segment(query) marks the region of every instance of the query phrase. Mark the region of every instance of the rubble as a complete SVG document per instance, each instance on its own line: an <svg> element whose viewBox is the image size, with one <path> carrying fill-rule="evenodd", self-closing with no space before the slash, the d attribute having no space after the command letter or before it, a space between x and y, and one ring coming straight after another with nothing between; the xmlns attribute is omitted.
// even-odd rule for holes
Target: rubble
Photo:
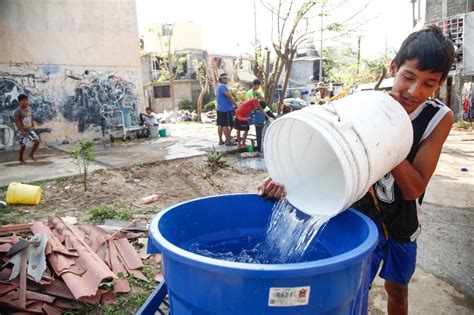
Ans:
<svg viewBox="0 0 474 315"><path fill-rule="evenodd" d="M198 120L198 115L195 111L183 110L179 110L175 112L165 110L161 113L157 113L157 118L160 123L172 123L188 121L188 122L192 121L197 122ZM216 121L217 116L216 111L205 112L201 113L201 122L206 123L211 123Z"/></svg>
<svg viewBox="0 0 474 315"><path fill-rule="evenodd" d="M128 239L140 239L139 245L143 244L145 233L130 232L124 229L110 233L95 225L72 225L69 221L55 215L49 215L47 224L39 221L28 224L8 225L0 226L0 308L6 312L20 312L45 314L60 314L66 309L80 309L88 305L109 305L117 301L116 293L129 293L132 289L125 276L129 275L137 279L148 281L140 270L143 266L143 260L152 258L154 262L162 261L160 256L146 254L146 246L136 249ZM112 282L112 289L106 290L103 284ZM162 281L162 275L158 274L155 279ZM147 223L141 223L140 230Z"/></svg>

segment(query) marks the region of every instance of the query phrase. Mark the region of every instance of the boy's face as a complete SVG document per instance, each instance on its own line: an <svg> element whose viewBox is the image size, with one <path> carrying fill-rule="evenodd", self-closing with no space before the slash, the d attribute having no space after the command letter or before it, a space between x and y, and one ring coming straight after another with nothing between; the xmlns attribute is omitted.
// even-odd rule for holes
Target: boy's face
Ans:
<svg viewBox="0 0 474 315"><path fill-rule="evenodd" d="M255 90L255 91L260 89L260 85L258 84L253 86L253 90Z"/></svg>
<svg viewBox="0 0 474 315"><path fill-rule="evenodd" d="M24 98L19 101L21 102L19 102L21 107L23 108L27 108L29 104L28 99L26 98Z"/></svg>
<svg viewBox="0 0 474 315"><path fill-rule="evenodd" d="M415 60L406 60L404 64L398 68L392 60L390 67L391 72L394 77L394 83L391 92L394 93L398 100L408 113L410 113L415 110L418 106L428 99L440 86L443 82L443 73L439 72L432 72L428 70L422 71L417 68L418 60L414 59Z"/></svg>

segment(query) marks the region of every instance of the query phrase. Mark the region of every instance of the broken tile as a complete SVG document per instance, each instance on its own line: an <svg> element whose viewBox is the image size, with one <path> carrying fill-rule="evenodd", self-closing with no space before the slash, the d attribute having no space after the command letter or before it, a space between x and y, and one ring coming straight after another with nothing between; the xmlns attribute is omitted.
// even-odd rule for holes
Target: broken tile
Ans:
<svg viewBox="0 0 474 315"><path fill-rule="evenodd" d="M113 271L117 276L121 273L124 277L127 273L125 268L120 261L118 257L118 252L114 243L112 239L108 241L109 246L109 250L112 268ZM114 282L114 291L117 292L127 293L131 291L130 285L127 280L119 276Z"/></svg>
<svg viewBox="0 0 474 315"><path fill-rule="evenodd" d="M122 260L126 266L130 269L137 269L143 267L143 264L137 252L133 246L129 243L127 239L123 238L114 241Z"/></svg>
<svg viewBox="0 0 474 315"><path fill-rule="evenodd" d="M0 244L0 253L6 253L11 249L12 245L11 243L3 243L5 244Z"/></svg>
<svg viewBox="0 0 474 315"><path fill-rule="evenodd" d="M32 300L41 301L49 303L53 303L56 297L28 290L26 293L26 297L28 300Z"/></svg>
<svg viewBox="0 0 474 315"><path fill-rule="evenodd" d="M57 298L53 303L53 306L64 309L80 309L84 308L84 304L82 302L71 300L61 298Z"/></svg>
<svg viewBox="0 0 474 315"><path fill-rule="evenodd" d="M118 300L116 296L111 292L106 292L106 293L102 295L101 300L102 304L105 305L110 305L116 303Z"/></svg>
<svg viewBox="0 0 474 315"><path fill-rule="evenodd" d="M97 294L99 285L106 279L116 279L117 277L108 267L82 239L83 233L76 227L63 222L61 218L56 216L48 216L48 223L54 232L70 237L72 246L75 248L80 258L82 267L87 271L80 276L70 272L66 272L61 275L62 278L76 299L80 299L82 297L89 297Z"/></svg>
<svg viewBox="0 0 474 315"><path fill-rule="evenodd" d="M7 283L0 283L0 296L1 296L9 292L18 288L19 287L15 284Z"/></svg>
<svg viewBox="0 0 474 315"><path fill-rule="evenodd" d="M43 305L43 309L46 314L49 315L60 315L62 314L62 310L59 308L49 304L45 303Z"/></svg>
<svg viewBox="0 0 474 315"><path fill-rule="evenodd" d="M32 224L17 224L15 225L4 225L0 226L0 234L12 233L17 232L21 232L30 231Z"/></svg>

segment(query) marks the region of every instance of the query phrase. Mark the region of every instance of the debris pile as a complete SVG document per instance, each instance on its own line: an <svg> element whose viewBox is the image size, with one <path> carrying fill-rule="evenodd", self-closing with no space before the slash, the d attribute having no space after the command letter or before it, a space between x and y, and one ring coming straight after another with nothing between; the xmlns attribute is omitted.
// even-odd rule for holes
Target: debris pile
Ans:
<svg viewBox="0 0 474 315"><path fill-rule="evenodd" d="M132 289L126 278L128 275L134 278L147 281L146 277L140 270L143 265L143 260L150 257L146 252L146 245L137 250L129 241L139 239L143 241L144 232L133 232L132 225L107 232L102 227L91 225L72 225L63 218L50 214L47 225L39 221L31 224L8 225L0 226L0 309L9 312L21 311L31 313L61 314L64 309L80 309L88 305L113 304L117 299L114 293L128 293ZM138 231L146 230L142 224ZM162 279L162 275L157 275L155 279ZM156 262L161 257L154 257Z"/></svg>
<svg viewBox="0 0 474 315"><path fill-rule="evenodd" d="M157 113L157 118L160 123L173 123L187 121L198 121L198 115L196 111L182 110L178 110L176 113L172 111L166 111L166 110L161 113ZM208 123L216 121L216 111L207 112L201 113L201 121L204 123Z"/></svg>

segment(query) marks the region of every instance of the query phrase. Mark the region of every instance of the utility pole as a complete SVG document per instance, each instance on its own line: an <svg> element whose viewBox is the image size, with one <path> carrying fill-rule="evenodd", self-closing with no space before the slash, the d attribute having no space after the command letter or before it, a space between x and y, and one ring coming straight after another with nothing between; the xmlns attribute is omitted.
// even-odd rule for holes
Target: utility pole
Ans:
<svg viewBox="0 0 474 315"><path fill-rule="evenodd" d="M357 59L357 66L356 73L358 76L359 72L360 65L361 49L361 35L359 35L358 38L358 42Z"/></svg>
<svg viewBox="0 0 474 315"><path fill-rule="evenodd" d="M323 38L323 24L324 6L324 1L322 1L321 4L321 23L320 28L321 26L320 35L321 36L320 43L320 54L319 73L319 81L322 82L323 80Z"/></svg>
<svg viewBox="0 0 474 315"><path fill-rule="evenodd" d="M255 40L254 38L255 42L255 45L257 45L257 22L256 5L256 0L253 1L254 7L254 34Z"/></svg>

